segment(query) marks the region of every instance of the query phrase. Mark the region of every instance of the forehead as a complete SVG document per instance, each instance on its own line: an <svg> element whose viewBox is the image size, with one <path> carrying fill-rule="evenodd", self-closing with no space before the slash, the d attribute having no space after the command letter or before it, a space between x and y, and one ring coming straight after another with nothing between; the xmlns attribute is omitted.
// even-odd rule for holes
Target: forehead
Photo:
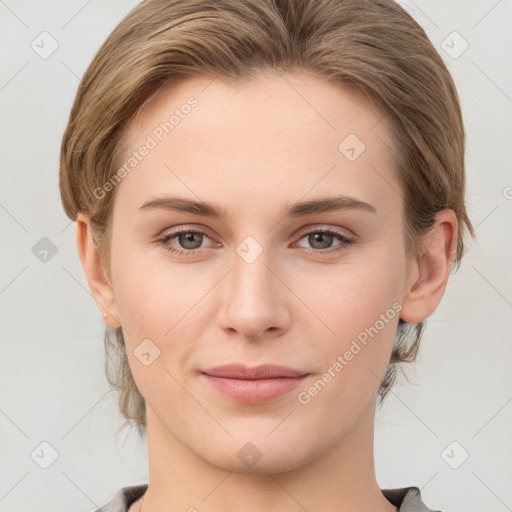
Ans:
<svg viewBox="0 0 512 512"><path fill-rule="evenodd" d="M221 76L214 79L203 77L189 78L167 86L146 103L135 119L130 123L127 138L132 144L141 141L141 137L158 130L159 124L171 123L170 131L163 130L165 135L186 130L186 126L192 124L195 131L211 132L212 127L221 134L223 128L238 136L249 133L274 137L276 128L281 135L280 140L285 142L296 138L299 133L317 143L320 136L336 133L338 137L350 132L371 143L374 138L384 139L391 145L388 121L384 112L361 94L320 77L306 73L272 73L268 72L251 79L226 82ZM235 126L245 129L237 135L231 132ZM308 137L310 130L320 132L317 137ZM191 117L193 122L181 123L187 117Z"/></svg>
<svg viewBox="0 0 512 512"><path fill-rule="evenodd" d="M390 127L383 112L354 92L315 76L297 73L264 75L238 84L227 83L219 79L193 78L165 88L147 104L129 126L124 164L136 150L145 146L150 148L120 185L134 201L140 204L152 193L178 192L189 197L206 197L213 202L226 203L226 198L243 197L261 207L263 194L284 195L291 203L308 194L325 195L334 188L349 195L365 195L369 203L397 188Z"/></svg>

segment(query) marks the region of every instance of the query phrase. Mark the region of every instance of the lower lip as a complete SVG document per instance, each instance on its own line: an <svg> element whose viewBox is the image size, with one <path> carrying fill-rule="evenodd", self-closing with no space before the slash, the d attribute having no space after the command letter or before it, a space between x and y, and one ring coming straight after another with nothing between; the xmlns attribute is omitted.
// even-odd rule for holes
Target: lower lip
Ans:
<svg viewBox="0 0 512 512"><path fill-rule="evenodd" d="M309 375L294 378L288 377L283 377L253 380L226 378L203 374L215 389L233 398L238 401L253 404L260 404L269 402L291 391L299 386Z"/></svg>

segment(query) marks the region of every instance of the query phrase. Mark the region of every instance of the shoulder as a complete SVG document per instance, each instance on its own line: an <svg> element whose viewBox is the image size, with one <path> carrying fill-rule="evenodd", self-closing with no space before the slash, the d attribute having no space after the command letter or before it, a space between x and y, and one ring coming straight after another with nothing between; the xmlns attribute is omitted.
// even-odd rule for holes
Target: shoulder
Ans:
<svg viewBox="0 0 512 512"><path fill-rule="evenodd" d="M422 500L421 493L418 487L410 486L410 487L395 489L382 489L381 491L385 498L398 508L398 512L442 512L429 509ZM124 487L118 490L107 504L94 512L127 512L132 503L141 497L147 489L147 483L142 485L130 486Z"/></svg>
<svg viewBox="0 0 512 512"><path fill-rule="evenodd" d="M380 489L385 498L398 508L398 512L440 512L442 511L429 509L422 499L420 489L414 485L409 487L396 489Z"/></svg>
<svg viewBox="0 0 512 512"><path fill-rule="evenodd" d="M130 505L143 495L149 485L146 484L142 484L140 485L123 487L116 492L109 502L94 512L128 512Z"/></svg>

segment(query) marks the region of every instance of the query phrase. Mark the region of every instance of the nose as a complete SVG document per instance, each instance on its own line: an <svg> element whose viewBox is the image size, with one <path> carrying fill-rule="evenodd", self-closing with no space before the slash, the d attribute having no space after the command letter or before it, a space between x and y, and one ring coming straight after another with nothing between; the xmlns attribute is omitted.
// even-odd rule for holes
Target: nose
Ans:
<svg viewBox="0 0 512 512"><path fill-rule="evenodd" d="M290 292L283 282L283 277L279 276L279 271L273 268L275 264L264 250L254 261L248 262L235 251L232 261L232 269L225 277L222 290L218 315L218 322L222 329L229 331L231 335L236 332L242 337L249 340L257 340L280 335L289 328L291 316L288 301L290 296Z"/></svg>

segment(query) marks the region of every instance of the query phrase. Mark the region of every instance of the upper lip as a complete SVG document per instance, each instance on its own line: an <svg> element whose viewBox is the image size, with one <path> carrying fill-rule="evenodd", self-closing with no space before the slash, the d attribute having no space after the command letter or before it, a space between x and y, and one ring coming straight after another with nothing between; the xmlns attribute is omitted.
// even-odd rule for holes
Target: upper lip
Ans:
<svg viewBox="0 0 512 512"><path fill-rule="evenodd" d="M251 368L243 365L235 364L230 364L207 369L201 372L209 375L227 378L242 379L260 379L284 377L300 377L305 375L308 373L283 366L268 364L258 366Z"/></svg>

